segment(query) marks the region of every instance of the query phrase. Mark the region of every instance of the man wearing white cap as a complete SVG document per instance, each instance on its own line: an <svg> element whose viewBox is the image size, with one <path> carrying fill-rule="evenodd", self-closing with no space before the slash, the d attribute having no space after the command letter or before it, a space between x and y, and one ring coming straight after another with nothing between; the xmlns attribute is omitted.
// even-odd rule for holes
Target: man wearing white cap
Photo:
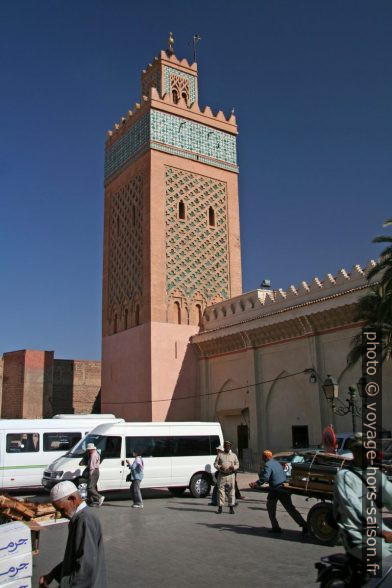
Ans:
<svg viewBox="0 0 392 588"><path fill-rule="evenodd" d="M88 497L88 501L91 506L101 506L105 498L98 492L97 487L99 476L100 456L94 444L95 443L88 443L86 448L88 464L87 463L88 477L87 489Z"/></svg>
<svg viewBox="0 0 392 588"><path fill-rule="evenodd" d="M78 588L107 588L107 578L102 533L100 522L91 509L87 508L76 487L71 481L62 481L51 489L51 500L56 509L65 517L70 519L67 542L63 561L56 566L53 570L39 579L39 586L46 588L54 579L58 582L61 588L71 587Z"/></svg>

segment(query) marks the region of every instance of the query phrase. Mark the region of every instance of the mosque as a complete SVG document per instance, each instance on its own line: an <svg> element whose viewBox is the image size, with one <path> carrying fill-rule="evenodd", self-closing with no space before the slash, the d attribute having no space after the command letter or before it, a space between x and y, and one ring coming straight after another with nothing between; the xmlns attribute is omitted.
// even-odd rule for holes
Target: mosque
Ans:
<svg viewBox="0 0 392 588"><path fill-rule="evenodd" d="M8 352L0 360L0 390L2 394L2 418L39 418L61 412L110 412L129 421L220 421L226 439L230 439L244 461L253 462L265 446L274 451L320 444L323 430L331 422L338 432L352 431L352 415L336 416L324 394L322 384L329 373L338 380L342 413L347 405L348 388L360 379L361 365L348 369L346 360L352 338L362 327L353 317L357 302L367 291L366 273L373 262L292 286L285 290L272 290L267 286L243 294L242 287L239 213L236 116L198 106L198 65L175 57L171 35L167 50L161 52L141 74L140 101L120 119L108 133L105 150L105 187L102 328L102 362L54 359L53 352L30 350ZM383 369L383 425L390 430L392 368L390 364Z"/></svg>
<svg viewBox="0 0 392 588"><path fill-rule="evenodd" d="M291 447L320 444L323 427L333 422L337 431L351 431L351 415L335 416L324 395L322 384L328 373L337 378L343 404L349 387L360 378L360 365L349 371L346 360L352 337L361 327L354 319L355 306L368 287L365 276L368 267L357 266L283 290L273 291L267 287L243 294L242 289L239 213L236 116L198 106L198 65L175 57L171 35L167 51L162 51L141 74L140 101L120 119L108 133L105 152L105 197L102 338L102 412L112 412L129 420L161 421L220 420L226 438L230 438L241 455L251 458L267 446L275 451ZM391 414L391 399L384 396L384 414ZM384 382L392 380L391 368L385 368Z"/></svg>

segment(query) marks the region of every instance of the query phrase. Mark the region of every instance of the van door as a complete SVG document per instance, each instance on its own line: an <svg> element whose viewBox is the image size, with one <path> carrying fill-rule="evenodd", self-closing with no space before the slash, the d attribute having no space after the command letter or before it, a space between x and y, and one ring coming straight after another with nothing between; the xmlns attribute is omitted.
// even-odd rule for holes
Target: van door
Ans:
<svg viewBox="0 0 392 588"><path fill-rule="evenodd" d="M98 483L98 489L101 490L120 489L122 486L122 481L124 474L125 466L124 457L122 451L122 436L115 436L97 435L96 446L100 454L101 461L100 468L100 475ZM88 442L94 442L94 435L88 435Z"/></svg>
<svg viewBox="0 0 392 588"><path fill-rule="evenodd" d="M187 486L195 472L206 470L212 473L212 464L215 459L216 451L216 447L219 443L219 437L211 437L208 435L173 435L172 442L172 485Z"/></svg>
<svg viewBox="0 0 392 588"><path fill-rule="evenodd" d="M144 464L144 476L140 487L164 487L171 483L171 451L170 436L158 435L150 435L146 436L127 436L125 440L126 446L126 457L132 461L134 459L133 452L136 450L142 457ZM126 466L126 471L124 476L123 485L126 486L130 484L125 479L130 471Z"/></svg>

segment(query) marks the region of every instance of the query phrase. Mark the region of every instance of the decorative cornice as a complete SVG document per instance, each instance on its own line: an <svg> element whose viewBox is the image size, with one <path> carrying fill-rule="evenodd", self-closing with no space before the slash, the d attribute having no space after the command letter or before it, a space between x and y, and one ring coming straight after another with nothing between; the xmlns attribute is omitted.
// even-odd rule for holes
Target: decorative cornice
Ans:
<svg viewBox="0 0 392 588"><path fill-rule="evenodd" d="M258 324L257 326L247 325L243 328L238 325L230 333L228 329L192 336L191 341L199 357L209 357L243 351L252 348L257 348L316 335L343 328L359 326L360 323L354 321L355 303L317 313L306 317L300 316L268 325Z"/></svg>
<svg viewBox="0 0 392 588"><path fill-rule="evenodd" d="M354 319L358 299L369 286L366 276L369 270L375 266L376 262L372 260L365 268L355 265L352 271L340 270L335 277L330 274L322 281L315 277L310 284L304 282L297 288L292 286L286 291L256 290L207 307L204 314L203 331L192 337L191 341L200 357L205 357L241 351L254 347L259 347L314 335L342 328L360 326Z"/></svg>

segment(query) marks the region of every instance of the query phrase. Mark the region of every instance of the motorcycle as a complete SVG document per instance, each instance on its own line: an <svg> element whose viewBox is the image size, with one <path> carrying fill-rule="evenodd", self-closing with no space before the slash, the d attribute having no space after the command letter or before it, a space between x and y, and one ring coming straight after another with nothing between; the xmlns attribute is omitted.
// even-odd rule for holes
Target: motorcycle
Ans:
<svg viewBox="0 0 392 588"><path fill-rule="evenodd" d="M364 573L361 562L344 553L339 553L321 557L321 561L314 564L318 572L316 581L320 583L320 588L355 588L359 587L374 588L392 588L392 556L383 560L382 565L382 572L380 577L372 577L370 574Z"/></svg>
<svg viewBox="0 0 392 588"><path fill-rule="evenodd" d="M321 557L321 561L314 564L318 572L316 581L320 583L320 588L345 588L350 587L355 588L367 585L369 581L368 575L363 573L361 562L344 553L339 553Z"/></svg>

